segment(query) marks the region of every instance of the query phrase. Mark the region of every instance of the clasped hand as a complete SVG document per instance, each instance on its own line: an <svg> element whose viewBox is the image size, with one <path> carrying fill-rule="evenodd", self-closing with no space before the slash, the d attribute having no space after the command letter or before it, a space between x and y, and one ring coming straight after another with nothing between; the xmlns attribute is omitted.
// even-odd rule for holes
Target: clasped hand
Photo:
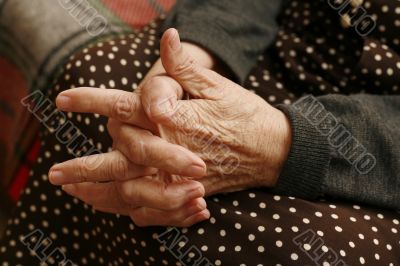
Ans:
<svg viewBox="0 0 400 266"><path fill-rule="evenodd" d="M90 113L96 113L109 117L108 131L113 140L113 151L70 160L53 166L49 173L50 183L57 185L62 185L65 192L80 199L100 211L128 215L139 226L161 225L186 227L211 217L203 197L216 193L236 191L254 187L271 187L275 185L290 149L291 134L288 120L282 112L268 104L261 98L215 72L199 65L181 43L177 31L171 28L163 36L161 42L161 61L166 73L155 75L145 80L137 91L133 93L117 90L93 88L76 88L60 93L56 101L58 108L64 111Z"/></svg>

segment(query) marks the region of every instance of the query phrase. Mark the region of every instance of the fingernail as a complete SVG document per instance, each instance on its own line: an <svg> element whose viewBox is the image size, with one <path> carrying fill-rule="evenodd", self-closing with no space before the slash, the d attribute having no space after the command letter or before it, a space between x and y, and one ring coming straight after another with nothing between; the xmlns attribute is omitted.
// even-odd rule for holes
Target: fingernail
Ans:
<svg viewBox="0 0 400 266"><path fill-rule="evenodd" d="M179 35L178 31L176 30L174 30L174 32L173 36L170 37L169 44L172 50L175 51L179 50L181 46Z"/></svg>
<svg viewBox="0 0 400 266"><path fill-rule="evenodd" d="M50 182L54 184L58 184L62 182L63 180L63 175L62 171L58 170L50 170L49 177Z"/></svg>
<svg viewBox="0 0 400 266"><path fill-rule="evenodd" d="M196 223L204 221L209 219L211 215L209 210L207 209L206 209L202 211L197 213L196 215L195 213L196 217Z"/></svg>
<svg viewBox="0 0 400 266"><path fill-rule="evenodd" d="M211 216L211 214L209 210L207 209L206 209L203 211L204 217L205 220L210 218Z"/></svg>
<svg viewBox="0 0 400 266"><path fill-rule="evenodd" d="M190 166L189 166L185 172L186 172L186 174L192 177L201 177L205 175L206 173L206 167L205 167L201 165L194 164Z"/></svg>
<svg viewBox="0 0 400 266"><path fill-rule="evenodd" d="M207 204L204 198L200 198L197 203L196 206L197 209L199 210L203 210L207 208Z"/></svg>
<svg viewBox="0 0 400 266"><path fill-rule="evenodd" d="M195 188L193 188L187 191L187 195L188 199L192 199L204 196L204 188L200 187L202 186L198 186Z"/></svg>

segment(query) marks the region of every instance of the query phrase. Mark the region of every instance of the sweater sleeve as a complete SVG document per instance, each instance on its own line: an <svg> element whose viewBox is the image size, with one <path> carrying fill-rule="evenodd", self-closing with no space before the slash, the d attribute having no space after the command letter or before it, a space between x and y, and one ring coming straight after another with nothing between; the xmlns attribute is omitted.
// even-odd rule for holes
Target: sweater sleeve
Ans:
<svg viewBox="0 0 400 266"><path fill-rule="evenodd" d="M293 134L291 150L275 189L276 192L311 199L321 196L328 196L361 202L387 208L400 209L400 96L378 96L360 94L351 96L329 95L320 97L306 96L290 106L281 105L277 106L290 118Z"/></svg>
<svg viewBox="0 0 400 266"><path fill-rule="evenodd" d="M277 32L277 27L276 18L283 4L287 0L253 0L249 1L237 0L180 0L167 18L164 25L164 30L170 27L175 27L179 32L182 40L198 44L209 51L214 55L229 68L239 82L243 83L246 77L256 62L258 57L273 41Z"/></svg>

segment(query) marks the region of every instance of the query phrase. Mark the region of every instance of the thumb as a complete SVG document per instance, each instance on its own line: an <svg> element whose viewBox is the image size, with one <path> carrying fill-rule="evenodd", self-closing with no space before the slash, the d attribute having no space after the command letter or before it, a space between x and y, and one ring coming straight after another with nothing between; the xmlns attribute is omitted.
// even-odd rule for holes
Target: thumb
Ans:
<svg viewBox="0 0 400 266"><path fill-rule="evenodd" d="M173 115L179 100L183 97L183 92L181 86L172 78L165 75L161 76L152 77L142 85L141 96L141 101L145 111L150 120L155 123L159 123L163 124L172 115Z"/></svg>
<svg viewBox="0 0 400 266"><path fill-rule="evenodd" d="M181 86L172 78L168 76L158 76L152 78L142 86L141 101L145 111L150 120L159 126L158 128L161 136L169 141L170 140L160 125L166 126L172 129L189 130L188 127L193 129L195 129L194 125L198 126L197 121L200 121L197 113L193 109L193 101L188 101L180 100L183 93Z"/></svg>
<svg viewBox="0 0 400 266"><path fill-rule="evenodd" d="M209 69L203 67L198 64L181 43L178 31L175 29L171 28L164 33L161 42L161 57L162 63L168 75L177 81L187 93L196 98L205 99L217 100L224 97L224 88L219 84L225 84L226 82L225 78L221 76L217 73Z"/></svg>

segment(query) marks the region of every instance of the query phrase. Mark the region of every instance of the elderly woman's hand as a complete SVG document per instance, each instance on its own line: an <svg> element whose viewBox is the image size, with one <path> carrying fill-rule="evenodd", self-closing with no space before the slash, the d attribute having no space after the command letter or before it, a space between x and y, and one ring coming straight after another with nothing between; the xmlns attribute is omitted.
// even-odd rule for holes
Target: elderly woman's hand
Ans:
<svg viewBox="0 0 400 266"><path fill-rule="evenodd" d="M207 218L209 214L205 207L203 185L191 179L196 179L204 185L206 194L240 190L251 187L273 186L276 182L290 148L290 127L287 119L283 113L269 105L260 98L214 72L197 65L181 45L176 31L170 30L164 34L161 45L162 61L168 75L160 75L148 79L142 87L140 95L120 91L80 88L61 93L57 103L61 110L99 113L110 117L109 130L114 142L114 152L72 160L56 166L50 172L50 180L55 184L82 183L64 187L67 192L102 210L130 215L135 222L142 225L173 225L186 226ZM185 92L192 100L180 100ZM107 183L91 183L89 182L112 181ZM103 162L95 164L95 160Z"/></svg>
<svg viewBox="0 0 400 266"><path fill-rule="evenodd" d="M141 101L148 118L158 126L158 134L169 142L181 145L199 156L207 165L207 175L197 180L203 183L207 195L223 192L229 192L254 187L271 187L275 185L281 170L290 150L291 138L291 130L289 122L285 115L279 110L271 106L261 98L218 74L197 64L181 45L178 33L171 29L164 36L162 42L170 44L161 46L161 58L168 75L155 77L146 82L142 88L141 95ZM110 132L114 139L124 139L129 142L131 133L118 130ZM129 156L129 152L122 144L115 147ZM185 92L192 100L179 100Z"/></svg>

